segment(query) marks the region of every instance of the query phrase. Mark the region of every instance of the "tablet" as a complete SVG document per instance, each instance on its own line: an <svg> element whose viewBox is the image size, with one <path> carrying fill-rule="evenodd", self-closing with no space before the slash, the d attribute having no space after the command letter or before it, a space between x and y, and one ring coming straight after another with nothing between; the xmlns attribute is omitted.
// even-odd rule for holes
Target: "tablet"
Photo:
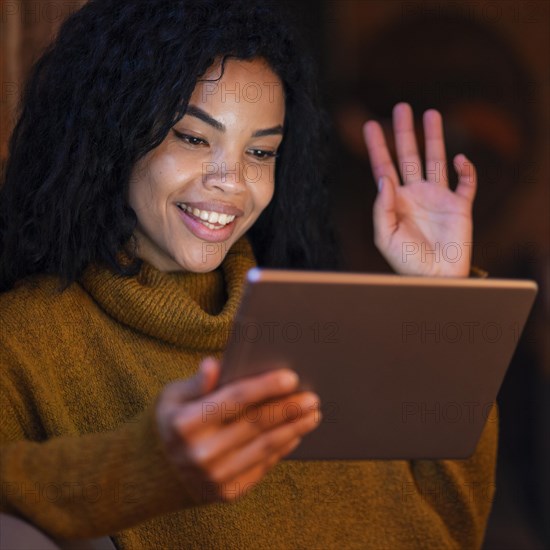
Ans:
<svg viewBox="0 0 550 550"><path fill-rule="evenodd" d="M442 278L268 269L255 268L248 271L242 300L222 360L220 384L270 370L273 361L285 360L300 376L301 389L314 390L321 398L322 421L317 429L307 435L287 459L456 459L472 456L486 422L496 421L492 407L536 296L537 286L534 281L464 278Z"/></svg>

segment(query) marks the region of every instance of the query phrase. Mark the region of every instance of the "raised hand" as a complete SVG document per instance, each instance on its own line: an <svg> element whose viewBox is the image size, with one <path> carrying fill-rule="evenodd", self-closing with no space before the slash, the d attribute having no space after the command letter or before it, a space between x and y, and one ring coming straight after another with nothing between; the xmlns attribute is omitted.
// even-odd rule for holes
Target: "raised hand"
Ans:
<svg viewBox="0 0 550 550"><path fill-rule="evenodd" d="M395 105L393 112L393 124L398 163L402 184L388 149L381 126L376 121L368 121L363 128L365 140L370 158L374 176L380 189L373 210L375 241L376 246L397 273L411 275L465 277L470 273L473 225L472 220L472 207L477 185L475 167L462 155L455 156L453 163L460 179L455 191L450 190L449 185L441 114L434 110L425 111L423 119L425 139L426 164L424 177L415 135L412 107L405 103Z"/></svg>
<svg viewBox="0 0 550 550"><path fill-rule="evenodd" d="M297 392L298 379L292 371L281 369L230 383L214 391L219 375L219 361L209 357L201 362L200 372L194 378L174 382L166 386L158 398L156 412L158 430L168 455L187 491L197 503L234 500L246 494L275 465L299 444L303 436L318 426L321 420L318 395L308 392Z"/></svg>

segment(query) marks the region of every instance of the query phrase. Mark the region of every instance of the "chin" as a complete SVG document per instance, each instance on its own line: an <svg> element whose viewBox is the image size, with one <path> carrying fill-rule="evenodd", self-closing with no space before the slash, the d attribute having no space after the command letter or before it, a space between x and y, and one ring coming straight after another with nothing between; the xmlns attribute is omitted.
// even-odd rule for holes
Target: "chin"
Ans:
<svg viewBox="0 0 550 550"><path fill-rule="evenodd" d="M228 243L224 242L218 243L203 243L201 247L196 252L191 259L194 269L192 270L199 272L209 272L219 267L226 257L229 247Z"/></svg>
<svg viewBox="0 0 550 550"><path fill-rule="evenodd" d="M207 273L213 271L219 267L222 263L202 263L189 266L184 270L196 273Z"/></svg>
<svg viewBox="0 0 550 550"><path fill-rule="evenodd" d="M221 264L223 260L218 253L215 258L214 256L202 258L200 254L196 258L176 259L176 262L179 266L181 270L196 273L205 273L210 272L218 268Z"/></svg>

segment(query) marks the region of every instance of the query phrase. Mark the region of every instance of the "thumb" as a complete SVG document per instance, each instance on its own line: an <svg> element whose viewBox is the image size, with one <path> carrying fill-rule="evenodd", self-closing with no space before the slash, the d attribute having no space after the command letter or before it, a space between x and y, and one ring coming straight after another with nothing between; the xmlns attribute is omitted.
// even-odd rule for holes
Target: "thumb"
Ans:
<svg viewBox="0 0 550 550"><path fill-rule="evenodd" d="M200 362L198 372L191 378L184 380L176 380L165 387L165 396L166 402L174 404L179 404L196 399L212 391L216 385L220 372L220 368L219 361L212 357L206 357Z"/></svg>
<svg viewBox="0 0 550 550"><path fill-rule="evenodd" d="M199 370L195 376L185 382L187 386L187 393L186 397L188 400L197 398L212 391L216 385L220 372L220 368L219 361L213 357L209 356L200 361Z"/></svg>
<svg viewBox="0 0 550 550"><path fill-rule="evenodd" d="M378 183L379 192L373 207L373 215L375 242L379 249L384 247L389 241L392 235L397 230L397 218L395 204L396 196L395 183L389 176L380 176Z"/></svg>
<svg viewBox="0 0 550 550"><path fill-rule="evenodd" d="M200 395L211 392L216 387L220 374L220 363L216 358L209 356L204 358L199 365L199 371L195 377L191 380L198 379L198 382Z"/></svg>

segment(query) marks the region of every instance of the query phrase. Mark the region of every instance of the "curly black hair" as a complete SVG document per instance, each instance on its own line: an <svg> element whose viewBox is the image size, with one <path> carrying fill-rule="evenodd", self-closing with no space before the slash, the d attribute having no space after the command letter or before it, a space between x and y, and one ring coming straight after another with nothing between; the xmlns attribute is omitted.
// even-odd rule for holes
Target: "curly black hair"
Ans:
<svg viewBox="0 0 550 550"><path fill-rule="evenodd" d="M240 59L264 58L283 83L286 99L285 133L276 168L275 193L271 202L248 233L260 266L311 269L338 269L341 261L334 231L329 222L328 192L324 177L327 118L319 103L315 67L287 16L268 1L249 0L91 0L64 21L56 38L34 65L23 94L18 121L10 139L4 182L0 188L0 292L11 288L16 281L34 273L52 273L60 276L63 290L76 280L89 262L102 261L124 276L138 272L142 261L134 255L131 266L119 265L117 253L131 241L138 218L125 199L132 167L145 153L158 146L184 113L196 82L217 59L230 56Z"/></svg>

